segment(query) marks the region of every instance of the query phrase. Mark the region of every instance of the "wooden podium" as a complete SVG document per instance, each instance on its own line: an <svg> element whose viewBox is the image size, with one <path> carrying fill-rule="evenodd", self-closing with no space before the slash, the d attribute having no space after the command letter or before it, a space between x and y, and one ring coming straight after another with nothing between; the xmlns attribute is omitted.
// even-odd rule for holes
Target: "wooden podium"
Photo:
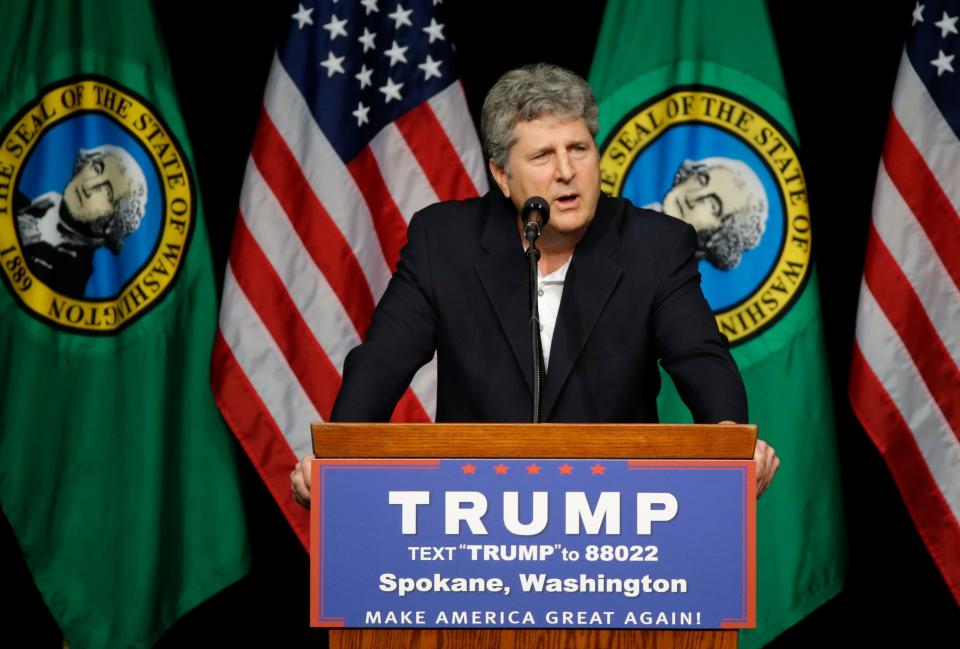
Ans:
<svg viewBox="0 0 960 649"><path fill-rule="evenodd" d="M319 458L445 458L632 459L752 459L758 431L754 425L558 424L351 424L315 423L312 427L314 453ZM592 649L637 647L665 649L721 648L732 649L737 646L737 630L466 629L346 629L329 631L330 649L401 649L410 648L515 649L588 648Z"/></svg>

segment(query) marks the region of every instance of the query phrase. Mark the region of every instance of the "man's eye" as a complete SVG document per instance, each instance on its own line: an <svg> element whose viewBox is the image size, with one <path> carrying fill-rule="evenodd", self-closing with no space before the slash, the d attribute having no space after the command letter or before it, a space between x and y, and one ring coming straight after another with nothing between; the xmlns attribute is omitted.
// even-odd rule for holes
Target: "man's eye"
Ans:
<svg viewBox="0 0 960 649"><path fill-rule="evenodd" d="M113 191L111 183L108 181L103 181L98 183L91 188L92 191L104 191L109 201L112 203L113 199Z"/></svg>
<svg viewBox="0 0 960 649"><path fill-rule="evenodd" d="M102 160L94 160L92 166L96 173L99 174L103 173L104 169L104 164Z"/></svg>
<svg viewBox="0 0 960 649"><path fill-rule="evenodd" d="M722 204L720 200L715 196L710 196L709 200L711 211L714 216L720 217L722 214Z"/></svg>
<svg viewBox="0 0 960 649"><path fill-rule="evenodd" d="M701 173L696 175L698 183L701 187L705 187L709 181L709 175Z"/></svg>

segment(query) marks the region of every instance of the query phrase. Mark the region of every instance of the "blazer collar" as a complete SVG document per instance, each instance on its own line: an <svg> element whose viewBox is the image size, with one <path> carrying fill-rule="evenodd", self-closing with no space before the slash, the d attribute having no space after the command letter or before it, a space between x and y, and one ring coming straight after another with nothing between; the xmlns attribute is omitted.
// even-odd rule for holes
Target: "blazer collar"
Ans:
<svg viewBox="0 0 960 649"><path fill-rule="evenodd" d="M480 242L487 254L479 261L475 268L487 296L497 316L503 333L508 341L520 370L532 395L532 347L529 328L529 289L527 281L527 260L517 228L515 209L511 201L494 187L485 197L485 223Z"/></svg>
<svg viewBox="0 0 960 649"><path fill-rule="evenodd" d="M548 372L542 386L543 401L542 406L543 419L547 420L572 368L619 280L622 270L610 257L620 248L619 215L614 201L601 194L595 216L583 238L577 245L566 278L552 343ZM486 222L481 237L481 245L487 253L475 267L488 299L493 307L522 374L532 395L532 346L530 341L527 272L527 261L517 227L514 205L494 188L486 197Z"/></svg>
<svg viewBox="0 0 960 649"><path fill-rule="evenodd" d="M545 381L542 406L543 419L548 420L573 367L622 275L622 268L613 260L613 254L620 249L620 213L616 208L616 202L601 194L595 216L583 238L577 245L564 284L562 297L552 341L548 372Z"/></svg>

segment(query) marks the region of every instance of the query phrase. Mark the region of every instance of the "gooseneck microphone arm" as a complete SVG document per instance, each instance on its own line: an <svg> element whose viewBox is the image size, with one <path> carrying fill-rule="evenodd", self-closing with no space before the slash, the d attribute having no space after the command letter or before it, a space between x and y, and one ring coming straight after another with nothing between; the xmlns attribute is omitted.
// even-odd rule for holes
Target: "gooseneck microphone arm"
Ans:
<svg viewBox="0 0 960 649"><path fill-rule="evenodd" d="M541 338L539 334L540 325L537 294L539 250L536 249L536 237L527 237L530 244L527 251L529 264L530 302L530 327L533 356L533 400L532 423L541 423L541 389L543 368L542 367L542 356Z"/></svg>
<svg viewBox="0 0 960 649"><path fill-rule="evenodd" d="M532 423L541 423L541 390L543 370L543 358L540 331L538 300L538 263L540 256L536 243L549 219L549 204L541 197L532 197L526 200L521 211L521 217L524 226L523 233L529 244L526 252L529 264L530 328L533 357L533 398Z"/></svg>

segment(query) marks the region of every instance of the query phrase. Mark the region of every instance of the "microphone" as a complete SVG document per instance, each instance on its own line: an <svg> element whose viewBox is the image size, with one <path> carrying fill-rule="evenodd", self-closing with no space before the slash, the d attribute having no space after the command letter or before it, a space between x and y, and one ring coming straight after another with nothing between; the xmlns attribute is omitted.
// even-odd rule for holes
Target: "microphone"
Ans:
<svg viewBox="0 0 960 649"><path fill-rule="evenodd" d="M524 226L524 237L530 242L526 253L528 260L530 327L533 371L532 378L532 423L541 423L541 387L543 371L542 343L540 335L538 300L538 263L540 253L536 246L536 241L540 236L549 219L549 203L539 195L526 199L521 209L521 216Z"/></svg>
<svg viewBox="0 0 960 649"><path fill-rule="evenodd" d="M534 196L527 199L524 203L521 209L521 216L524 226L523 230L525 238L532 243L541 236L543 228L546 226L549 220L549 205L547 201L541 197Z"/></svg>

